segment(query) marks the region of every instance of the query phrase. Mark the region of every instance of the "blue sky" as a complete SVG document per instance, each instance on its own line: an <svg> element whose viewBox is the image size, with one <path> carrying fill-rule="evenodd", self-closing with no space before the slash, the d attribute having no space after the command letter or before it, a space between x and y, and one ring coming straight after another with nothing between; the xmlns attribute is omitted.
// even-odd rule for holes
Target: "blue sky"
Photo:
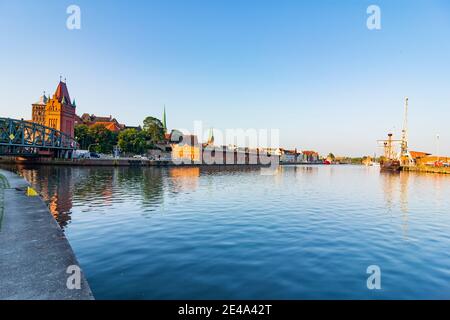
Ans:
<svg viewBox="0 0 450 320"><path fill-rule="evenodd" d="M234 0L66 1L0 0L0 99L0 117L31 118L31 104L45 91L53 93L61 75L66 78L71 96L77 100L77 113L110 114L127 125L138 125L147 114L161 117L164 103L167 108L169 128L192 128L195 120L202 120L206 129L249 128L280 129L280 142L284 147L317 150L323 153L333 152L338 155L358 155L380 153L375 141L384 137L388 130L400 131L403 119L403 102L406 95L410 100L410 146L416 150L436 152L436 133L440 134L441 153L450 154L450 11L450 3L444 0L426 1L372 1L356 0L338 1ZM66 9L71 3L81 7L81 30L67 30L66 25ZM381 30L371 31L366 28L367 6L375 4L381 8Z"/></svg>

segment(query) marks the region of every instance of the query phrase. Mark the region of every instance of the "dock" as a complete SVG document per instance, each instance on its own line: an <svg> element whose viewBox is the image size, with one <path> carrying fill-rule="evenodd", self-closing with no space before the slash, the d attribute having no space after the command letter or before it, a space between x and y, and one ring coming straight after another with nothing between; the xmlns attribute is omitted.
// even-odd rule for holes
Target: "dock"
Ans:
<svg viewBox="0 0 450 320"><path fill-rule="evenodd" d="M76 266L81 269L73 251L61 228L51 214L45 203L40 196L27 196L29 184L21 177L13 173L0 169L0 241L1 245L0 256L0 300L90 300L95 299L82 270L79 277L81 286L75 288L67 282L74 273L70 273L70 266Z"/></svg>
<svg viewBox="0 0 450 320"><path fill-rule="evenodd" d="M425 166L403 166L402 169L402 171L413 172L432 173L446 174L450 174L450 167L445 167Z"/></svg>
<svg viewBox="0 0 450 320"><path fill-rule="evenodd" d="M133 167L131 166L144 167L148 166L157 167L169 167L173 166L180 167L184 166L193 167L191 166L200 167L211 167L218 166L222 167L227 166L233 167L234 166L254 166L261 167L270 166L270 164L252 163L247 160L239 161L235 161L231 163L214 163L210 164L203 162L189 161L181 162L176 162L169 160L152 160L132 158L111 158L89 159L72 159L50 158L43 157L39 158L30 158L8 157L2 156L4 157L0 157L0 164L38 165L50 165L73 166L88 166L121 167Z"/></svg>

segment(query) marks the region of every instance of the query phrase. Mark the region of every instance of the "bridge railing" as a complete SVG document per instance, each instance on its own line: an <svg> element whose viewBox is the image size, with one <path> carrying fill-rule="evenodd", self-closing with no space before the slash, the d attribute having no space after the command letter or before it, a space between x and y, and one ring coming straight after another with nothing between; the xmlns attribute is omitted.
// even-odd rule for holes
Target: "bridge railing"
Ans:
<svg viewBox="0 0 450 320"><path fill-rule="evenodd" d="M72 150L77 149L78 145L76 141L71 136L52 128L28 121L5 118L0 118L0 146L8 146L28 148Z"/></svg>

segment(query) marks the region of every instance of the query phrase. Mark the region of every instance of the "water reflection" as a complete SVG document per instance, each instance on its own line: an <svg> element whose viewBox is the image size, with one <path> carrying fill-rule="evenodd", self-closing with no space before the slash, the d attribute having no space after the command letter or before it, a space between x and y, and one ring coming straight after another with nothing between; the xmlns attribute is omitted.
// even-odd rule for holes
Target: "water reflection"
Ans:
<svg viewBox="0 0 450 320"><path fill-rule="evenodd" d="M449 197L450 181L448 176L379 173L378 169L353 166L281 166L273 176L264 176L258 168L244 167L221 168L215 167L200 168L188 167L164 168L77 168L41 166L16 168L36 187L48 202L52 212L63 227L98 299L232 299L377 298L440 298L447 298L450 291L448 276L450 233ZM367 290L365 269L371 264L381 265L386 280L382 291L375 296ZM416 272L404 272L409 268Z"/></svg>
<svg viewBox="0 0 450 320"><path fill-rule="evenodd" d="M400 182L399 180L400 186L400 209L402 213L402 219L403 223L402 224L403 234L404 238L408 238L408 221L409 209L408 205L409 197L409 180L410 174L408 173L401 173L400 176Z"/></svg>
<svg viewBox="0 0 450 320"><path fill-rule="evenodd" d="M36 166L19 165L17 166L2 166L6 169L12 170L22 175L40 194L48 206L51 213L63 229L71 222L71 217L74 201L81 207L81 211L88 212L93 209L106 211L113 206L133 198L139 199L143 207L150 208L162 204L164 191L164 170L156 168L128 168L94 167Z"/></svg>
<svg viewBox="0 0 450 320"><path fill-rule="evenodd" d="M169 177L171 178L169 181L170 185L170 189L172 193L188 192L195 191L198 186L198 182L200 174L200 167L174 167L169 169Z"/></svg>
<svg viewBox="0 0 450 320"><path fill-rule="evenodd" d="M69 168L58 168L47 166L38 169L36 168L28 168L22 165L17 167L17 169L21 174L41 195L46 203L47 203L51 213L63 228L71 221L71 211L72 207L75 182L73 178L73 171Z"/></svg>
<svg viewBox="0 0 450 320"><path fill-rule="evenodd" d="M147 167L143 168L135 167L82 167L18 165L16 166L2 166L6 169L14 171L21 175L39 192L49 208L52 214L63 229L71 222L72 211L74 202L79 206L81 212L100 211L106 212L114 206L135 199L137 206L141 208L140 214L144 216L155 211L164 204L164 190L170 193L172 198L180 194L193 192L199 187L199 179L201 175L237 175L248 172L258 172L260 168L239 166L227 168L219 167L173 167L169 168Z"/></svg>
<svg viewBox="0 0 450 320"><path fill-rule="evenodd" d="M408 237L408 224L409 206L408 208L409 199L408 195L409 189L409 184L410 174L406 172L397 173L395 172L381 172L380 175L386 210L392 215L396 212L397 206L401 214L403 236L406 240Z"/></svg>

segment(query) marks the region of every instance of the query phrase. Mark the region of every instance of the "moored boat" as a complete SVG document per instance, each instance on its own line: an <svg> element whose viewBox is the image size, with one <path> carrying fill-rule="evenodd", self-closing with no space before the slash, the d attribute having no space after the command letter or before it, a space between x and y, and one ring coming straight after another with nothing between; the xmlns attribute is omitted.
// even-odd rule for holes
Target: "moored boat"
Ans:
<svg viewBox="0 0 450 320"><path fill-rule="evenodd" d="M399 160L386 160L380 163L380 167L381 171L400 171L401 169L401 165Z"/></svg>

